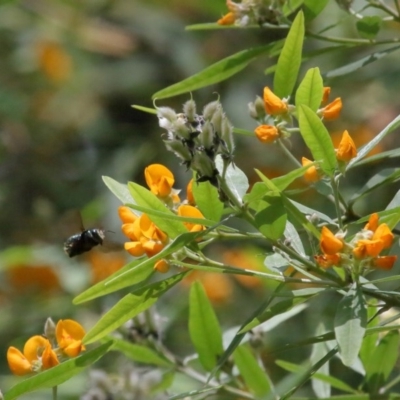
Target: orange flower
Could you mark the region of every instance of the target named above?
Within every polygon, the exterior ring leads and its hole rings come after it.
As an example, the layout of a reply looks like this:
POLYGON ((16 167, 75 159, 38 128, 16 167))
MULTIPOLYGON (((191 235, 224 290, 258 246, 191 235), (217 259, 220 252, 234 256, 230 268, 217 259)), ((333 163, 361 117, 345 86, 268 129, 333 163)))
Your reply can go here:
POLYGON ((150 219, 147 214, 143 214, 139 217, 134 214, 129 208, 123 206, 119 208, 119 214, 122 220, 125 221, 129 220, 134 222, 126 223, 122 225, 122 231, 131 241, 124 244, 125 250, 129 252, 132 256, 139 257, 145 254, 150 257, 161 251, 165 246, 168 241, 168 236, 155 225, 150 219))
POLYGON ((327 255, 329 254, 324 254, 322 255, 318 255, 314 256, 315 260, 321 267, 326 268, 339 265, 341 259, 339 254, 327 255))
POLYGON ((68 319, 66 320, 59 320, 56 326, 56 339, 59 346, 63 353, 70 357, 74 357, 80 354, 80 352, 85 350, 85 346, 82 344, 82 340, 85 335, 85 331, 83 327, 77 322, 73 320, 68 319))
POLYGON ((172 173, 169 169, 164 166, 160 164, 152 164, 145 169, 145 178, 146 182, 150 189, 153 194, 162 198, 168 197, 171 193, 174 182, 174 177, 172 173))
POLYGON ((226 14, 217 21, 218 24, 221 25, 231 25, 235 23, 236 17, 235 19, 235 15, 233 12, 229 12, 226 14))
POLYGON ((393 242, 394 236, 387 224, 383 223, 382 223, 376 229, 372 238, 374 240, 378 240, 382 241, 383 247, 383 249, 387 249, 391 247, 393 242))
POLYGON ((72 59, 62 46, 56 43, 52 42, 43 42, 39 44, 38 49, 39 63, 40 67, 46 76, 52 81, 56 83, 62 82, 68 80, 72 73, 72 68, 73 66, 72 59))
POLYGON ((169 271, 170 267, 169 261, 162 259, 156 262, 153 268, 157 271, 161 273, 166 273, 169 271))
POLYGON ((335 236, 326 226, 322 227, 320 242, 320 247, 324 254, 329 255, 334 255, 339 252, 343 249, 344 245, 343 241, 335 236))
POLYGON ((357 150, 353 140, 349 134, 347 130, 346 129, 343 133, 342 138, 336 151, 336 157, 339 161, 348 162, 357 155, 357 150))
POLYGON ((368 230, 375 232, 378 226, 379 219, 379 215, 377 213, 373 213, 370 217, 368 222, 363 229, 368 230))
POLYGON ((329 87, 323 87, 323 93, 322 102, 320 103, 325 104, 328 102, 330 93, 331 92, 331 88, 329 87))
POLYGON ((320 111, 322 115, 322 117, 326 120, 333 120, 339 117, 342 107, 342 102, 340 97, 339 97, 334 100, 334 101, 330 103, 322 109, 320 111))
MULTIPOLYGON (((318 181, 320 178, 318 171, 315 165, 312 165, 306 170, 304 174, 304 178, 306 181, 311 183, 314 182, 318 181)), ((302 157, 302 165, 305 166, 312 164, 312 161, 304 157, 302 157)))
POLYGON ((373 261, 373 265, 377 268, 387 270, 393 269, 392 268, 394 264, 397 259, 397 256, 395 255, 391 255, 393 256, 386 256, 376 257, 373 261))
POLYGON ((188 184, 187 187, 186 192, 187 190, 187 200, 189 204, 194 206, 195 204, 195 200, 193 194, 193 179, 191 179, 188 184))
POLYGON ((383 241, 379 240, 372 240, 362 239, 357 242, 356 246, 353 250, 353 252, 354 256, 360 259, 360 258, 371 257, 377 257, 379 254, 383 249, 383 241))
MULTIPOLYGON (((177 213, 179 216, 186 217, 204 219, 204 217, 202 213, 196 208, 192 206, 188 205, 182 205, 178 207, 177 213)), ((198 224, 189 222, 184 222, 184 224, 188 230, 188 231, 193 232, 197 232, 205 229, 206 228, 202 225, 198 224)))
POLYGON ((278 139, 280 135, 278 130, 275 126, 269 125, 261 125, 256 128, 254 132, 259 140, 264 143, 271 143, 278 139))
POLYGON ((265 87, 263 92, 263 96, 265 109, 267 114, 272 115, 277 115, 287 113, 288 109, 287 103, 282 100, 272 92, 269 88, 270 87, 265 87))
POLYGON ((52 367, 59 364, 57 356, 51 348, 49 340, 39 335, 37 335, 32 337, 25 343, 23 353, 15 347, 9 347, 7 353, 7 359, 11 372, 16 375, 25 375, 34 372, 38 372, 52 367))

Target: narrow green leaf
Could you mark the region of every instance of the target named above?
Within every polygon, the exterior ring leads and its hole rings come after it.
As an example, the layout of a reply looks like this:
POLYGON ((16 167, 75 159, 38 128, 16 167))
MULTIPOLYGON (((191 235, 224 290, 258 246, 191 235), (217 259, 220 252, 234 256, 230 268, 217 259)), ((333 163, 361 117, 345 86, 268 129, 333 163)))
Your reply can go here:
POLYGON ((304 0, 291 0, 285 2, 282 8, 283 15, 288 16, 292 14, 294 12, 302 5, 304 0))
POLYGON ((103 176, 102 178, 104 183, 109 189, 123 204, 128 203, 132 203, 133 199, 126 184, 122 184, 111 178, 107 176, 103 176))
POLYGON ((215 222, 219 221, 222 215, 224 204, 220 201, 218 191, 210 182, 205 182, 199 183, 193 182, 192 190, 193 194, 196 204, 200 210, 203 214, 205 218, 209 219, 215 222))
POLYGON ((388 380, 389 376, 396 364, 398 358, 399 338, 399 331, 389 331, 380 341, 378 345, 374 350, 372 355, 366 367, 366 381, 369 393, 378 393, 380 389, 388 380))
POLYGON ((233 355, 234 361, 239 370, 239 371, 245 382, 247 387, 257 396, 263 396, 270 392, 271 388, 270 381, 267 375, 265 370, 260 366, 256 359, 247 345, 244 345, 237 347, 233 355))
POLYGON ((337 167, 337 163, 333 144, 329 134, 325 126, 315 112, 305 105, 301 105, 298 110, 300 131, 303 138, 311 152, 315 161, 319 162, 322 170, 330 177, 332 177, 337 167))
POLYGON ((359 33, 361 37, 368 39, 374 39, 379 32, 381 28, 382 24, 382 18, 376 15, 374 16, 365 16, 361 19, 357 20, 356 25, 358 32, 359 33))
POLYGON ((373 191, 382 187, 383 186, 388 185, 399 180, 400 178, 400 168, 387 168, 379 171, 371 178, 366 182, 362 189, 354 194, 350 200, 350 203, 354 203, 373 191))
POLYGON ((138 105, 132 105, 131 107, 140 111, 142 111, 151 114, 157 115, 157 110, 153 108, 150 108, 138 105))
POLYGON ((273 43, 268 45, 247 49, 239 52, 233 55, 223 59, 200 72, 178 83, 172 85, 152 95, 152 99, 160 99, 175 96, 184 93, 192 92, 196 90, 225 80, 241 71, 252 61, 261 55, 268 53, 273 46, 273 43))
POLYGON ((217 363, 218 358, 223 352, 222 337, 221 330, 217 318, 203 287, 200 282, 195 281, 192 285, 189 300, 189 331, 192 342, 199 356, 199 360, 204 368, 210 371, 217 363))
POLYGON ((400 46, 396 46, 391 48, 381 51, 373 53, 361 59, 336 69, 323 74, 324 80, 335 78, 349 74, 354 72, 362 68, 371 63, 379 60, 386 56, 392 52, 400 49, 400 46))
MULTIPOLYGON (((140 206, 151 208, 155 210, 160 211, 167 215, 175 216, 175 214, 166 207, 164 203, 160 200, 152 193, 147 189, 133 182, 129 182, 128 185, 129 190, 136 203, 140 206)), ((182 222, 169 219, 168 220, 163 217, 155 216, 154 214, 149 216, 156 226, 158 226, 163 232, 167 233, 170 238, 174 238, 183 233, 188 232, 182 222)))
POLYGON ((94 363, 110 350, 113 343, 113 341, 109 341, 96 348, 85 352, 81 355, 75 358, 72 358, 52 368, 39 373, 20 382, 4 394, 4 400, 12 400, 24 394, 43 388, 51 388, 59 385, 68 380, 79 373, 84 369, 94 363))
POLYGON ((323 93, 323 81, 320 73, 319 68, 315 67, 308 70, 305 76, 299 86, 296 92, 295 103, 297 108, 302 104, 307 106, 316 113, 321 104, 323 93))
POLYGON ((339 303, 337 309, 334 322, 335 328, 335 334, 343 364, 350 367, 356 360, 361 347, 367 323, 367 311, 365 301, 361 290, 355 282, 346 295, 339 303))
MULTIPOLYGON (((327 383, 332 387, 346 392, 353 393, 357 393, 357 391, 347 384, 339 379, 332 376, 328 375, 318 372, 313 375, 313 378, 327 383)), ((276 364, 285 370, 291 372, 301 372, 302 367, 296 364, 291 363, 283 360, 276 360, 276 364)))
MULTIPOLYGON (((360 349, 359 356, 361 360, 367 373, 367 367, 366 367, 369 363, 378 341, 379 333, 374 333, 372 334, 366 334, 363 340, 362 345, 360 349)), ((368 307, 367 312, 367 318, 369 322, 368 324, 368 328, 374 327, 378 326, 379 322, 379 318, 376 317, 376 309, 373 305, 377 306, 377 299, 370 299, 369 302, 370 307, 368 307)))
POLYGON ((74 298, 73 303, 77 304, 97 298, 116 291, 125 287, 137 284, 141 282, 146 282, 149 277, 153 274, 153 270, 148 263, 143 262, 143 259, 138 259, 129 263, 119 270, 102 281, 92 286, 88 289, 74 298), (131 277, 127 282, 126 277, 122 280, 117 280, 118 277, 128 272, 131 271, 131 277))
POLYGON ((128 358, 136 362, 154 365, 162 367, 169 367, 173 366, 172 362, 168 360, 150 348, 145 346, 131 343, 125 340, 119 339, 114 339, 113 350, 117 350, 124 354, 128 358))
POLYGON ((277 67, 274 77, 274 92, 278 97, 282 98, 290 96, 292 92, 296 82, 301 63, 302 49, 305 29, 304 26, 304 16, 302 11, 299 11, 293 22, 285 41, 284 45, 278 60, 277 67))
POLYGON ((118 302, 105 314, 101 318, 89 332, 87 332, 84 338, 84 343, 88 344, 96 341, 118 328, 126 322, 150 307, 157 301, 159 297, 183 279, 187 272, 183 272, 166 279, 146 286, 125 296, 118 302))
POLYGON ((329 0, 304 0, 304 6, 303 8, 306 21, 309 21, 317 17, 323 10, 326 6, 328 4, 329 0))
POLYGON ((295 306, 303 303, 312 297, 319 293, 313 293, 309 295, 295 297, 283 300, 278 302, 271 306, 266 310, 261 311, 259 315, 253 318, 253 320, 248 323, 241 329, 239 333, 243 333, 247 332, 255 327, 277 315, 284 313, 290 310, 295 306))
POLYGON ((354 167, 365 165, 370 163, 374 163, 383 159, 387 160, 391 160, 400 157, 400 148, 396 148, 394 149, 378 153, 362 160, 357 161, 353 166, 354 167))
POLYGON ((283 202, 281 196, 277 195, 266 195, 259 203, 257 212, 254 217, 254 223, 258 230, 267 238, 271 240, 277 240, 282 237, 285 229, 287 218, 286 210, 283 202))

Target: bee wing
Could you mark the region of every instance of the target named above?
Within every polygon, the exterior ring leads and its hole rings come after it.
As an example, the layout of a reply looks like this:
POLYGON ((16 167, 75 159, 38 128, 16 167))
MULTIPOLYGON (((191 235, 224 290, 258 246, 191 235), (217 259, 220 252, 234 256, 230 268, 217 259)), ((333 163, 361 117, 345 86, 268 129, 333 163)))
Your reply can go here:
POLYGON ((120 251, 124 250, 124 244, 120 242, 110 240, 106 238, 103 241, 102 246, 100 246, 101 251, 104 252, 113 252, 120 251))

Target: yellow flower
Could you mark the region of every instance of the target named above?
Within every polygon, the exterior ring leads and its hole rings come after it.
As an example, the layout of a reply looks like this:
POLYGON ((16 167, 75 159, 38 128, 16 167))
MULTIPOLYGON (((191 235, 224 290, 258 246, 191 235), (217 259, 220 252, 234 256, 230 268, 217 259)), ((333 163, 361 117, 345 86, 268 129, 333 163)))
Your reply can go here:
POLYGON ((170 267, 169 261, 162 259, 156 262, 153 268, 157 271, 161 273, 166 273, 169 271, 170 267))
MULTIPOLYGON (((311 165, 305 172, 304 175, 304 179, 308 182, 315 182, 319 180, 320 178, 320 176, 317 169, 315 165, 311 165)), ((305 166, 312 164, 312 161, 304 157, 302 157, 302 165, 305 166)))
POLYGON ((353 250, 353 253, 356 258, 375 257, 377 257, 379 254, 383 249, 383 241, 379 240, 374 240, 362 239, 357 242, 356 246, 353 250))
POLYGON ((372 239, 374 240, 378 240, 382 241, 383 247, 383 249, 387 249, 391 247, 393 242, 394 236, 390 229, 386 223, 383 223, 378 226, 373 235, 372 239))
MULTIPOLYGON (((177 213, 178 215, 184 217, 199 218, 204 218, 203 214, 196 208, 192 206, 188 205, 182 205, 178 207, 177 213)), ((206 228, 202 225, 189 222, 184 222, 184 224, 189 231, 192 232, 197 232, 205 229, 206 228)))
POLYGON ((327 255, 334 255, 339 252, 343 249, 344 245, 343 241, 337 237, 325 226, 322 227, 320 242, 320 247, 323 253, 327 255))
POLYGON ((218 24, 221 25, 231 25, 235 23, 235 15, 233 12, 229 12, 226 14, 217 21, 218 24))
POLYGON ((349 134, 347 130, 346 129, 343 133, 342 138, 336 151, 336 157, 339 161, 348 162, 357 155, 357 150, 353 140, 349 134))
POLYGON ((325 120, 333 120, 339 117, 342 107, 342 102, 340 97, 337 98, 322 109, 321 108, 320 112, 325 120))
POLYGON ((85 331, 83 327, 77 322, 73 320, 67 319, 65 320, 59 320, 56 326, 56 339, 59 346, 63 353, 70 357, 74 357, 80 354, 80 352, 85 350, 85 346, 82 344, 82 340, 85 335, 85 331))
POLYGON ((324 254, 322 255, 317 255, 314 257, 316 262, 322 267, 324 268, 328 268, 330 267, 339 265, 341 259, 339 254, 327 255, 329 254, 324 254))
POLYGON ((15 347, 9 347, 7 353, 7 359, 11 372, 16 375, 24 375, 53 367, 59 363, 57 356, 51 347, 50 341, 39 334, 28 339, 24 346, 23 353, 15 347))
POLYGON ((288 109, 287 103, 282 100, 272 92, 269 88, 270 87, 265 87, 263 92, 263 96, 265 109, 267 114, 272 115, 277 115, 287 113, 288 109))
POLYGON ((153 194, 162 198, 168 197, 171 193, 174 182, 174 177, 172 173, 169 169, 164 166, 160 164, 152 164, 145 169, 145 178, 146 182, 150 189, 153 194))
POLYGON ((325 104, 328 102, 330 93, 331 92, 331 88, 329 87, 323 87, 323 93, 322 102, 320 103, 325 104))
POLYGON ((257 137, 261 142, 266 143, 271 143, 278 139, 280 135, 278 130, 275 126, 269 125, 260 125, 255 129, 255 133, 257 137))

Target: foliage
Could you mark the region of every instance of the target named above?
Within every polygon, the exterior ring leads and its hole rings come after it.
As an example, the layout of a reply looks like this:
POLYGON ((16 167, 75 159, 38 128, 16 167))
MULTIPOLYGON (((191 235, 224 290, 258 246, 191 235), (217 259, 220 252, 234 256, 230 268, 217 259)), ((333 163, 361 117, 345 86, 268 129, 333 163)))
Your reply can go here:
MULTIPOLYGON (((329 124, 345 112, 350 113, 345 96, 329 101, 329 93, 340 80, 398 50, 398 38, 389 36, 391 24, 400 24, 400 6, 397 0, 390 6, 381 1, 365 0, 358 10, 353 9, 352 1, 289 0, 228 2, 228 13, 216 23, 190 25, 189 30, 223 33, 228 30, 257 29, 266 34, 279 29, 283 37, 269 38, 266 44, 236 52, 191 76, 156 92, 154 108, 134 106, 152 115, 156 113, 165 148, 179 158, 180 168, 192 171, 185 198, 174 188, 175 176, 163 164, 151 164, 144 170, 147 187, 135 182, 121 183, 109 176, 102 177, 105 185, 121 203, 118 211, 126 241, 124 248, 134 259, 119 267, 75 297, 75 305, 106 298, 108 306, 84 337, 83 344, 95 347, 76 357, 21 381, 3 395, 7 400, 41 388, 55 387, 112 352, 117 352, 136 364, 147 364, 155 375, 147 376, 147 370, 128 374, 137 378, 136 385, 125 390, 138 398, 153 398, 336 399, 396 398, 400 396, 398 377, 399 315, 395 310, 400 304, 397 282, 397 226, 400 220, 400 198, 396 193, 385 209, 374 208, 361 214, 356 207, 357 202, 372 195, 376 197, 399 180, 399 169, 380 167, 379 162, 400 156, 400 147, 379 153, 379 144, 400 126, 400 116, 395 116, 367 143, 357 149, 351 130, 344 130, 339 141, 335 142, 329 124), (272 83, 246 107, 257 128, 234 126, 223 105, 226 100, 223 96, 206 104, 200 111, 193 92, 228 79, 238 80, 238 73, 266 57, 275 60, 264 72, 274 74, 272 83), (166 343, 160 318, 154 310, 177 296, 183 304, 183 285, 190 286, 184 327, 191 344, 190 349, 173 352, 166 343), (247 153, 244 168, 235 157, 244 136, 262 146, 265 154, 276 153, 290 165, 287 171, 275 175, 254 164, 247 153), (234 276, 238 283, 261 296, 236 306, 227 320, 218 304, 228 291, 227 276, 234 276), (316 27, 329 21, 323 14, 336 7, 352 21, 360 37, 328 36, 327 31, 340 23, 316 27), (363 49, 363 58, 329 70, 329 58, 318 67, 317 56, 327 57, 339 49, 363 49), (263 266, 255 267, 239 262, 244 253, 242 243, 249 243, 256 254, 263 253, 263 266), (181 110, 159 105, 160 100, 190 92, 181 110), (375 168, 368 179, 359 173, 362 184, 356 189, 347 183, 362 167, 375 168), (250 166, 255 172, 258 182, 250 182, 244 170, 250 166), (227 256, 220 254, 226 243, 232 243, 227 256), (307 50, 316 43, 321 47, 313 51, 307 50)), ((121 400, 124 394, 113 386, 106 373, 92 391, 121 400)), ((123 373, 119 371, 121 387, 126 387, 123 373)))

